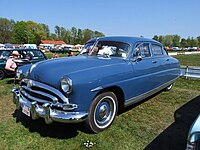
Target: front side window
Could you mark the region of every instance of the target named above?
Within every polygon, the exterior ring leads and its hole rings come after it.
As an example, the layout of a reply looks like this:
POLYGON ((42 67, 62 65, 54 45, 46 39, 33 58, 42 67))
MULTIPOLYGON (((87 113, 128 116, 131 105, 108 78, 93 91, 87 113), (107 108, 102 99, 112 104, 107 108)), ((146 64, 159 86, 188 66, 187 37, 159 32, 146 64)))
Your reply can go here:
POLYGON ((163 51, 161 46, 154 44, 152 44, 152 51, 153 55, 159 56, 157 55, 163 55, 163 51))
POLYGON ((126 58, 128 55, 130 51, 130 47, 129 44, 121 42, 109 41, 99 41, 96 43, 87 43, 83 49, 80 54, 82 54, 82 55, 86 54, 90 56, 107 56, 126 58))
POLYGON ((133 55, 139 56, 143 57, 141 58, 150 57, 151 56, 149 47, 149 43, 140 43, 142 44, 138 44, 135 49, 135 53, 134 51, 135 54, 133 55))

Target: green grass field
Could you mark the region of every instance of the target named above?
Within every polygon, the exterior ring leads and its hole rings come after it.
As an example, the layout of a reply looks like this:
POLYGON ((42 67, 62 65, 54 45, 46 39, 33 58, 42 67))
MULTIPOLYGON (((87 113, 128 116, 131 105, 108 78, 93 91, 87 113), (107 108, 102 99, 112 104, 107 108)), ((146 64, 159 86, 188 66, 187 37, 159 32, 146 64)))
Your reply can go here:
POLYGON ((181 65, 188 66, 200 66, 200 54, 196 54, 192 55, 182 55, 172 56, 174 57, 178 59, 179 59, 181 65))
MULTIPOLYGON (((172 149, 174 150, 185 149, 187 134, 190 126, 200 111, 200 80, 188 79, 188 80, 181 78, 176 81, 172 90, 168 92, 162 92, 138 104, 129 107, 116 117, 116 119, 110 128, 98 134, 92 134, 88 133, 83 126, 83 124, 71 124, 57 123, 55 122, 49 125, 45 124, 43 119, 39 119, 34 121, 15 109, 15 107, 12 101, 12 94, 10 91, 12 88, 13 78, 9 78, 0 81, 0 149, 42 149, 64 149, 68 150, 87 149, 88 145, 92 146, 92 149, 106 150, 114 149, 119 150, 123 149, 128 150, 140 150, 145 149, 149 150, 172 149)), ((180 59, 181 65, 187 65, 188 61, 192 65, 199 65, 200 55, 191 56, 193 55, 180 55, 176 58, 180 59)))

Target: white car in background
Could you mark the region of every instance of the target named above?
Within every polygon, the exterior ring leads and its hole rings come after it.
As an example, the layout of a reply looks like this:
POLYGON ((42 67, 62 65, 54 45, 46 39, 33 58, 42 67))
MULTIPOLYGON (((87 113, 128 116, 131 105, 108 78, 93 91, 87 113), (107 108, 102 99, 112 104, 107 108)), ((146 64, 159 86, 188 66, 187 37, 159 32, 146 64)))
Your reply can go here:
POLYGON ((35 44, 24 44, 23 47, 27 49, 37 49, 37 45, 35 44))
POLYGON ((5 50, 5 45, 4 44, 0 44, 0 50, 5 50))
POLYGON ((187 142, 187 145, 186 150, 200 150, 200 114, 195 121, 193 123, 189 131, 187 142))

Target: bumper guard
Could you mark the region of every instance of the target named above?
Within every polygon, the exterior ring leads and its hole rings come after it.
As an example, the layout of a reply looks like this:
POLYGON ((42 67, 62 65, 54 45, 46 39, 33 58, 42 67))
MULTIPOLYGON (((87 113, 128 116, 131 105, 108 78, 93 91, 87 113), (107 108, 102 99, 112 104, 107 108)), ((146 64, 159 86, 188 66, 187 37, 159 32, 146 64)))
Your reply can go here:
MULTIPOLYGON (((50 102, 44 103, 43 105, 39 105, 36 101, 31 102, 21 95, 19 90, 15 88, 13 90, 12 88, 13 96, 13 102, 16 106, 16 109, 24 109, 24 107, 28 108, 28 113, 29 114, 25 113, 29 116, 34 120, 40 117, 44 118, 47 125, 53 122, 54 121, 66 123, 76 123, 84 121, 87 118, 88 114, 89 113, 83 112, 75 112, 62 110, 58 110, 54 108, 51 108, 56 104, 54 104, 50 102)), ((66 104, 62 106, 66 106, 72 109, 75 108, 77 108, 77 105, 73 104, 66 104)))

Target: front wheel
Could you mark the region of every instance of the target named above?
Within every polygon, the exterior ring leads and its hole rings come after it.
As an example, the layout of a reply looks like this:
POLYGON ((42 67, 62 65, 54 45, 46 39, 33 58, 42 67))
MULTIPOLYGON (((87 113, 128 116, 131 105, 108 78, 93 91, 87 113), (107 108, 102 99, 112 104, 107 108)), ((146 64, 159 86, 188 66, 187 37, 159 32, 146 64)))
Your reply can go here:
POLYGON ((112 92, 106 92, 99 94, 93 101, 90 107, 90 108, 87 120, 86 121, 86 127, 90 130, 95 133, 98 133, 106 129, 111 125, 115 118, 118 110, 118 103, 116 95, 112 92))

